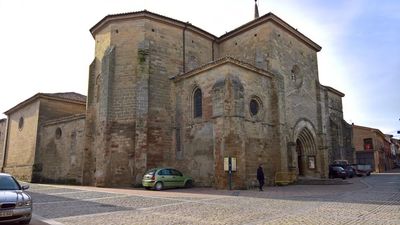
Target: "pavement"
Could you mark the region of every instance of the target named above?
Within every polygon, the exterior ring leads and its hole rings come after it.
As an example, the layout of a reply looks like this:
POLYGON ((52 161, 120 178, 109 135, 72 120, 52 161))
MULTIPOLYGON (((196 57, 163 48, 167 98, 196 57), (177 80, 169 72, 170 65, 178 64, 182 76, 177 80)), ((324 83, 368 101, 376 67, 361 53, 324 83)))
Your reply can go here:
POLYGON ((124 189, 58 185, 31 184, 30 192, 34 201, 34 219, 45 223, 54 225, 83 224, 87 225, 112 224, 120 225, 127 224, 249 224, 394 224, 400 224, 400 169, 386 173, 374 174, 368 177, 359 177, 348 179, 348 184, 334 185, 297 185, 266 187, 264 193, 257 190, 218 190, 211 188, 174 189, 162 191, 148 191, 143 189, 131 188, 124 189))

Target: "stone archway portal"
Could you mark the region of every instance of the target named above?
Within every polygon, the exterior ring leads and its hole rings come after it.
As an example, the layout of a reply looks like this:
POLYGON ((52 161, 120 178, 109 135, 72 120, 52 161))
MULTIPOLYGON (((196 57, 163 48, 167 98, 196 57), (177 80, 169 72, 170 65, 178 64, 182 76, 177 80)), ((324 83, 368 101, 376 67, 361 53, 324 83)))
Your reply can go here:
POLYGON ((297 163, 298 167, 298 172, 299 176, 305 176, 308 174, 310 174, 311 170, 316 170, 316 163, 315 161, 317 157, 316 156, 317 154, 315 141, 313 136, 309 129, 305 128, 303 128, 299 134, 297 139, 296 140, 297 163))

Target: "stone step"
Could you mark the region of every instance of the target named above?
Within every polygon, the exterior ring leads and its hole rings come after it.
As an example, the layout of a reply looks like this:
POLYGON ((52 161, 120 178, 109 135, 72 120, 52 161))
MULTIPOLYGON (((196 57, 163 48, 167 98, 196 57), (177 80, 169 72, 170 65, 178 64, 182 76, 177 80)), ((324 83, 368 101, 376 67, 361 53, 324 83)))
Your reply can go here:
POLYGON ((334 179, 319 179, 311 178, 313 179, 305 178, 299 178, 296 183, 296 184, 301 185, 339 185, 350 184, 352 183, 347 180, 339 179, 340 178, 334 179))

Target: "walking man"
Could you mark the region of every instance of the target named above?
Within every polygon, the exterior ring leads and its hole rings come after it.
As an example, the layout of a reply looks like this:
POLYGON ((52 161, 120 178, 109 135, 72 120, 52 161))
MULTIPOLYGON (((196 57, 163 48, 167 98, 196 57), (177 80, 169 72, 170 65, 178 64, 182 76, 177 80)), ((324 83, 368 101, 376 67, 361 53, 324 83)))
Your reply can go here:
POLYGON ((259 164, 259 166, 257 170, 257 179, 259 183, 259 190, 262 191, 263 191, 264 179, 265 179, 262 164, 259 164))

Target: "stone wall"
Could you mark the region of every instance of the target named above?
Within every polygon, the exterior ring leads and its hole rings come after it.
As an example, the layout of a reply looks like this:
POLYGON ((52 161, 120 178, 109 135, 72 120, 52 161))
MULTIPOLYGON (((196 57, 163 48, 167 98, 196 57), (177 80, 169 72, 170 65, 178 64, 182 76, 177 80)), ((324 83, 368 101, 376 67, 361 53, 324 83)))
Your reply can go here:
POLYGON ((43 183, 55 183, 78 184, 82 184, 82 168, 84 140, 85 116, 83 115, 75 115, 77 116, 66 117, 59 119, 48 121, 42 125, 40 136, 40 144, 35 165, 39 168, 35 174, 37 177, 37 181, 43 183))
POLYGON ((36 149, 38 132, 39 110, 40 101, 36 100, 30 104, 25 106, 14 112, 8 115, 9 124, 8 133, 8 138, 6 148, 6 159, 4 165, 4 171, 13 175, 17 178, 24 181, 31 181, 36 149))
POLYGON ((343 94, 336 91, 329 87, 321 87, 324 92, 325 112, 324 110, 326 133, 327 133, 326 138, 328 145, 328 163, 331 164, 335 160, 347 160, 351 163, 355 163, 355 152, 351 142, 352 138, 352 129, 350 125, 343 119, 342 100, 343 94))
POLYGON ((198 35, 189 28, 169 25, 156 20, 136 19, 112 23, 96 35, 96 56, 90 74, 89 99, 94 99, 88 106, 87 119, 88 123, 86 150, 85 157, 87 161, 89 171, 96 171, 96 175, 88 171, 85 180, 98 186, 127 186, 140 184, 142 176, 146 169, 160 165, 171 157, 168 153, 171 148, 172 136, 172 124, 171 115, 174 109, 171 105, 170 91, 171 87, 170 77, 191 69, 211 60, 212 50, 212 42, 203 36, 198 35), (95 176, 95 180, 91 180, 91 176, 95 176), (91 165, 95 160, 97 165, 91 165), (106 57, 111 57, 109 61, 106 57))
MULTIPOLYGON (((301 41, 294 35, 275 23, 270 22, 260 24, 231 37, 224 39, 219 46, 219 55, 231 55, 243 61, 272 72, 278 75, 277 82, 278 89, 276 107, 276 111, 280 113, 277 119, 282 126, 277 132, 281 139, 279 144, 281 153, 281 166, 280 171, 286 171, 297 166, 297 157, 294 149, 288 146, 295 146, 297 137, 296 133, 305 127, 297 127, 305 121, 310 124, 310 128, 315 135, 312 141, 317 149, 325 149, 321 151, 314 151, 313 155, 317 157, 317 170, 308 171, 308 175, 315 176, 321 176, 320 172, 324 173, 325 161, 326 145, 322 136, 323 122, 321 115, 322 108, 321 108, 317 61, 317 50, 313 48, 301 41)), ((303 155, 302 158, 305 164, 308 155, 303 155)))
POLYGON ((176 146, 175 151, 170 153, 177 157, 175 163, 177 167, 193 176, 197 185, 212 186, 220 188, 226 188, 228 178, 223 166, 224 158, 229 156, 237 158, 237 171, 233 173, 233 188, 247 188, 255 182, 258 163, 264 163, 267 182, 272 183, 276 168, 280 168, 280 158, 279 139, 276 135, 276 120, 277 114, 275 110, 275 89, 271 75, 269 76, 245 69, 234 63, 230 62, 214 65, 216 67, 183 79, 176 82, 176 103, 179 116, 176 130, 180 132, 181 147, 176 146), (201 118, 193 118, 193 90, 200 87, 202 94, 203 113, 201 118), (260 104, 259 112, 252 116, 250 112, 249 105, 252 99, 256 99, 260 104))

